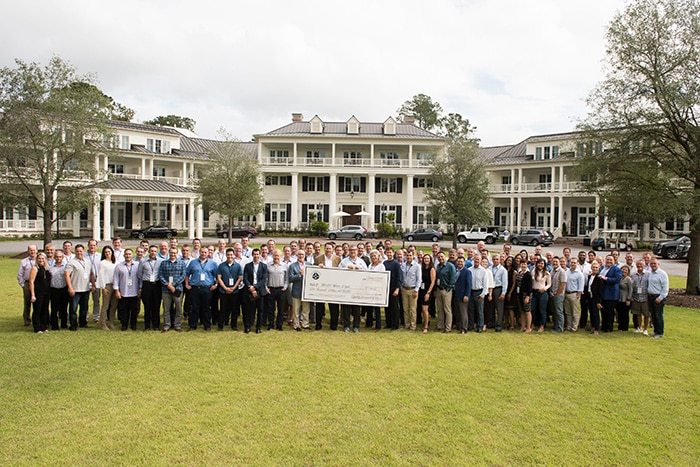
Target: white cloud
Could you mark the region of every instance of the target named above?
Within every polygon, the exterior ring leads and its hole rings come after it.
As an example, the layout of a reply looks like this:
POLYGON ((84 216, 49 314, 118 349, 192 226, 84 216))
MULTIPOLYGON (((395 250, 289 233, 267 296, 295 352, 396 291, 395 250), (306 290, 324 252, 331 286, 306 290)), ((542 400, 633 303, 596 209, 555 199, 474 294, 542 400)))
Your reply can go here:
POLYGON ((0 23, 0 40, 7 45, 0 50, 0 66, 13 66, 14 58, 45 63, 53 53, 73 63, 81 73, 96 72, 103 91, 137 111, 137 121, 163 114, 180 114, 196 119, 198 134, 211 138, 222 125, 244 140, 288 123, 291 112, 302 112, 307 118, 317 114, 326 120, 346 120, 352 114, 365 121, 382 121, 416 93, 429 94, 449 112, 459 112, 477 126, 484 145, 515 143, 530 135, 571 130, 571 118, 585 114, 582 100, 601 75, 600 61, 604 52, 604 27, 624 1, 594 0, 587 2, 535 1, 393 1, 371 2, 278 1, 242 2, 126 1, 109 3, 69 0, 59 3, 49 1, 15 2, 5 7, 0 23))

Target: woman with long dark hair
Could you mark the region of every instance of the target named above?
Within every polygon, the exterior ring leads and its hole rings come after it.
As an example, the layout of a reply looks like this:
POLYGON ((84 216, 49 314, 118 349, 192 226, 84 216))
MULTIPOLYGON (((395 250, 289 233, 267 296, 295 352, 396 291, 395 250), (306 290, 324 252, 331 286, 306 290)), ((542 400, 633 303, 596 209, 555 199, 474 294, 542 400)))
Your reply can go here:
POLYGON ((113 288, 113 278, 116 265, 114 251, 111 246, 108 245, 103 248, 99 268, 97 288, 102 290, 102 305, 100 315, 100 324, 102 330, 110 330, 114 328, 114 319, 118 301, 116 294, 113 288))
POLYGON ((520 330, 527 333, 531 332, 532 317, 531 310, 532 279, 532 275, 528 269, 526 261, 520 260, 520 268, 516 275, 515 284, 516 304, 520 314, 521 328, 520 330))
POLYGON ((36 263, 30 273, 29 282, 32 306, 33 306, 32 321, 34 332, 40 334, 48 332, 49 320, 49 310, 50 294, 51 274, 48 270, 47 257, 44 252, 40 252, 37 256, 36 263))
POLYGON ((538 327, 538 332, 543 332, 546 324, 547 317, 548 291, 551 286, 551 274, 547 271, 545 260, 540 258, 537 262, 532 272, 533 280, 533 287, 532 310, 534 314, 533 319, 533 325, 538 327))
POLYGON ((520 264, 520 257, 508 256, 505 261, 504 266, 507 272, 508 282, 508 288, 504 291, 505 295, 504 307, 506 316, 508 317, 509 321, 507 329, 512 330, 516 326, 515 311, 516 307, 517 307, 515 291, 517 275, 520 264))
POLYGON ((418 303, 421 308, 423 320, 423 333, 427 333, 429 325, 429 305, 436 279, 436 273, 432 258, 430 254, 424 254, 421 263, 421 285, 418 294, 418 303))

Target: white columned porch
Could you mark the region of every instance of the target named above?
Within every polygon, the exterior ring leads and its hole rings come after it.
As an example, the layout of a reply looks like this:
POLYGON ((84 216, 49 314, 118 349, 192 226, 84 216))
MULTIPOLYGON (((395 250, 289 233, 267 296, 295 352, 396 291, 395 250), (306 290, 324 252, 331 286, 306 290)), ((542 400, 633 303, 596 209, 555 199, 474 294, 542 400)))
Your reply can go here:
POLYGON ((403 219, 402 228, 405 230, 411 230, 413 223, 413 199, 414 201, 413 192, 413 186, 414 174, 407 174, 406 193, 406 204, 407 210, 406 214, 403 219))
POLYGON ((299 224, 298 211, 299 213, 298 198, 299 172, 291 172, 291 207, 292 207, 290 215, 290 228, 294 229, 298 228, 299 224))
POLYGON ((100 220, 100 196, 97 194, 96 201, 93 205, 92 210, 92 215, 93 219, 92 226, 92 236, 97 242, 101 241, 100 220))
POLYGON ((512 234, 513 233, 515 232, 515 224, 514 220, 515 212, 515 201, 513 197, 510 197, 510 201, 509 222, 508 227, 512 234))
POLYGON ((104 214, 103 237, 103 241, 111 241, 111 198, 111 194, 104 194, 104 214))
POLYGON ((376 173, 368 173, 369 180, 373 181, 368 184, 368 206, 364 209, 371 215, 367 216, 368 222, 368 231, 373 230, 376 220, 374 217, 375 193, 374 186, 373 182, 376 176, 376 173))
POLYGON ((188 236, 191 240, 195 238, 195 203, 194 199, 190 199, 188 205, 189 212, 188 219, 188 236))
POLYGON ((551 195, 550 200, 550 214, 548 217, 549 221, 548 222, 548 229, 551 233, 555 228, 554 222, 555 204, 555 197, 551 195))
MULTIPOLYGON (((548 191, 553 192, 555 191, 557 185, 556 180, 556 167, 552 166, 550 170, 551 170, 551 180, 550 187, 548 191)), ((553 216, 553 212, 552 210, 552 214, 553 216)))
POLYGON ((524 214, 522 208, 522 198, 518 196, 517 200, 518 210, 517 208, 518 214, 516 217, 516 229, 514 233, 518 233, 521 229, 522 228, 521 224, 524 214))
MULTIPOLYGON (((330 197, 329 202, 329 209, 331 215, 338 210, 337 201, 337 173, 330 173, 329 193, 330 197)), ((330 223, 331 218, 328 222, 330 223)))
POLYGON ((196 226, 196 230, 195 235, 196 237, 201 239, 203 235, 203 208, 201 204, 197 204, 196 226))

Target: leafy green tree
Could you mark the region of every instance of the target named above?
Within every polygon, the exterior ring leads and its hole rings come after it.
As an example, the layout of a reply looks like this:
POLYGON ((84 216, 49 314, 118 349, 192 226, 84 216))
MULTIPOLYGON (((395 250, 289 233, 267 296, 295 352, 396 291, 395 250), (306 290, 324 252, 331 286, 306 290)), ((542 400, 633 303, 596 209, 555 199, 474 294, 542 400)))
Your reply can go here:
POLYGON ((463 139, 468 139, 473 137, 473 133, 476 131, 476 127, 472 127, 468 119, 463 118, 461 114, 457 113, 450 113, 446 116, 441 118, 440 121, 441 129, 440 134, 452 140, 463 139))
POLYGON ((264 206, 263 188, 260 182, 261 178, 261 172, 254 152, 247 151, 245 146, 228 132, 222 128, 219 133, 221 139, 212 151, 207 154, 209 160, 202 169, 202 174, 197 183, 197 190, 201 197, 202 204, 211 211, 218 213, 227 219, 229 228, 228 237, 230 242, 232 238, 232 228, 234 219, 241 216, 256 215, 262 211, 264 206))
POLYGON ((46 66, 16 60, 16 68, 5 67, 0 72, 0 164, 4 170, 0 202, 6 206, 28 206, 41 211, 43 218, 43 240, 45 245, 52 241, 52 226, 58 219, 57 213, 74 212, 93 204, 93 197, 85 185, 95 178, 95 157, 108 151, 101 143, 109 134, 107 126, 114 102, 94 85, 92 75, 79 76, 72 66, 58 57, 53 57, 46 66))
POLYGON ((624 222, 657 223, 676 217, 689 218, 691 245, 686 293, 696 293, 700 277, 700 128, 697 123, 700 112, 700 3, 696 0, 640 0, 631 3, 614 17, 607 30, 606 76, 593 90, 588 99, 590 113, 580 126, 587 138, 579 143, 579 152, 583 153, 579 170, 588 180, 587 189, 600 195, 602 209, 610 216, 624 222))
MULTIPOLYGON (((490 199, 488 191, 488 181, 483 164, 478 158, 478 147, 479 141, 475 138, 467 136, 451 140, 445 153, 435 157, 430 173, 433 183, 432 187, 426 188, 425 200, 435 218, 450 225, 455 235, 458 230, 458 226, 489 222, 490 216, 490 199)), ((457 246, 456 234, 453 238, 453 248, 457 246)), ((469 129, 466 134, 470 135, 473 131, 469 129)))
POLYGON ((168 115, 166 116, 157 116, 151 120, 145 121, 142 123, 151 125, 168 126, 186 129, 194 132, 196 121, 191 118, 175 115, 168 115))
POLYGON ((400 120, 404 115, 413 115, 419 127, 429 131, 440 127, 441 114, 443 110, 439 103, 434 102, 430 96, 423 94, 416 94, 411 100, 407 100, 397 111, 400 120))

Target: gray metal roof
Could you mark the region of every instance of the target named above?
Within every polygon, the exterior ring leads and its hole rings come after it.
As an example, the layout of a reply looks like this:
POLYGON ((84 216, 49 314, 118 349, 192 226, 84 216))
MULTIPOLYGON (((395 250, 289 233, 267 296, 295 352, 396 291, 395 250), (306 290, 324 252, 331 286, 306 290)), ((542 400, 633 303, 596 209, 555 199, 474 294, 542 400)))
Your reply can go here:
POLYGON ((213 140, 201 138, 193 138, 182 136, 180 140, 180 149, 172 151, 175 153, 188 157, 199 159, 206 159, 210 153, 221 153, 225 145, 230 144, 236 144, 240 145, 244 152, 252 159, 257 159, 257 143, 253 142, 229 142, 213 140))
POLYGON ((294 122, 272 131, 255 136, 283 136, 298 137, 311 136, 321 138, 338 138, 342 137, 353 138, 375 138, 398 139, 432 139, 439 140, 444 138, 411 124, 396 123, 396 135, 385 135, 383 131, 383 123, 359 123, 359 134, 347 134, 347 122, 323 122, 323 133, 311 133, 311 124, 308 122, 294 122))
POLYGON ((193 191, 191 188, 186 187, 159 180, 146 180, 116 177, 112 179, 92 185, 92 187, 113 190, 143 191, 160 192, 189 193, 193 191))
POLYGON ((180 133, 176 130, 172 128, 164 127, 155 125, 151 125, 129 122, 120 121, 114 120, 110 120, 108 124, 109 127, 131 130, 165 134, 176 136, 180 136, 180 133))

